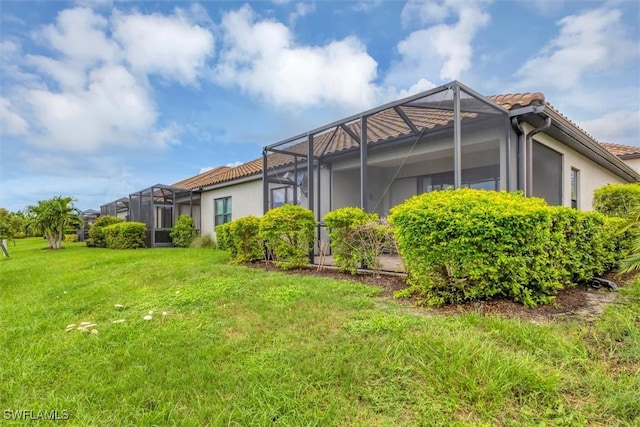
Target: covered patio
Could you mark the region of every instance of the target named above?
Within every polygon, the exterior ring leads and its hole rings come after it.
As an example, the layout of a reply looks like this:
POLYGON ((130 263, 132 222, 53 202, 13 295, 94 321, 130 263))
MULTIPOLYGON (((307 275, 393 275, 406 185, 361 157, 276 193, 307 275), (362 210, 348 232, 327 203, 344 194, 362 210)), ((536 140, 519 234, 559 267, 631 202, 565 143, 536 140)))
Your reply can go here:
POLYGON ((316 256, 319 247, 326 239, 326 232, 322 226, 322 218, 328 212, 345 206, 358 206, 369 212, 375 212, 384 218, 393 207, 414 195, 439 189, 468 187, 492 190, 515 190, 520 188, 516 165, 518 159, 516 150, 512 148, 509 111, 455 80, 446 85, 372 109, 265 147, 263 151, 263 190, 264 212, 285 203, 299 204, 313 211, 318 222, 316 256))

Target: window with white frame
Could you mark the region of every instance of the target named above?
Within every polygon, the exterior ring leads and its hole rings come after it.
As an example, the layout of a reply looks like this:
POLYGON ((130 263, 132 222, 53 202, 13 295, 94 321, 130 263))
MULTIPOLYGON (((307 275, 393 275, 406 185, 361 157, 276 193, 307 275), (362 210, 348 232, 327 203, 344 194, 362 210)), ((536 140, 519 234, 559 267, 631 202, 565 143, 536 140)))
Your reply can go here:
POLYGON ((571 207, 578 210, 579 186, 579 182, 580 174, 578 169, 572 168, 571 171, 571 207))

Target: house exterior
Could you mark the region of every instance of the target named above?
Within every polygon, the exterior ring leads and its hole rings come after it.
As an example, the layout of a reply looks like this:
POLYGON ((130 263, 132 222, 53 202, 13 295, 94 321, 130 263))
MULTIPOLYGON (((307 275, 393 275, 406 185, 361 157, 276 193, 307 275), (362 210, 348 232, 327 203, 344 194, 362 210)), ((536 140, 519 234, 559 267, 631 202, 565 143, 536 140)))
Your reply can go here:
POLYGON ((619 144, 609 143, 601 143, 607 150, 616 156, 635 171, 640 173, 640 147, 636 146, 631 146, 619 144))
MULTIPOLYGON (((528 196, 544 197, 549 204, 568 206, 583 210, 592 210, 593 191, 609 183, 640 182, 638 170, 625 163, 550 105, 542 93, 510 94, 486 97, 456 81, 434 89, 380 106, 265 147, 262 156, 237 167, 220 167, 173 184, 171 188, 182 190, 181 196, 175 196, 174 221, 180 213, 192 214, 201 233, 215 236, 215 226, 248 215, 260 216, 268 210, 286 203, 296 204, 312 209, 319 223, 327 212, 346 206, 358 206, 385 217, 393 207, 415 194, 452 187, 468 187, 492 190, 522 191, 528 196)), ((327 232, 319 225, 316 238, 321 241, 327 232)))

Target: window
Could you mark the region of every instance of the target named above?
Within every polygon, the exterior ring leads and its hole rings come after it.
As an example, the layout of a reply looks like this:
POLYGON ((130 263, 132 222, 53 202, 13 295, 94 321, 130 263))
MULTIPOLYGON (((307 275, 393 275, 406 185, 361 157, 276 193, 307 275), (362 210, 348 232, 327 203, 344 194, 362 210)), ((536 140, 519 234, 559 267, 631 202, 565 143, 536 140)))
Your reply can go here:
POLYGON ((282 187, 271 189, 271 208, 275 208, 281 206, 285 204, 293 204, 294 200, 293 193, 294 190, 292 186, 286 186, 282 187))
MULTIPOLYGON (((462 172, 462 188, 469 188, 491 190, 500 190, 499 165, 496 165, 465 169, 462 172)), ((448 172, 433 174, 421 177, 421 186, 419 190, 422 192, 430 192, 436 190, 442 190, 454 187, 454 172, 448 172)))
POLYGON ((571 171, 571 208, 578 209, 579 186, 579 170, 572 168, 571 171))
POLYGON ((223 224, 231 221, 231 197, 227 197, 223 198, 215 199, 214 204, 215 202, 215 226, 223 224))

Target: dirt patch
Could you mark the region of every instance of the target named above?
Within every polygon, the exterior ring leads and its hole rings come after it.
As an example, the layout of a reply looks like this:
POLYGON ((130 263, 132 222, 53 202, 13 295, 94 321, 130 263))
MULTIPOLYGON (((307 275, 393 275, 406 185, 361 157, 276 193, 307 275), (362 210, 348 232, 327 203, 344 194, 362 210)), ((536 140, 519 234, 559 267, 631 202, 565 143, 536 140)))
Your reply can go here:
MULTIPOLYGON (((423 309, 435 314, 450 315, 461 313, 475 312, 483 314, 495 314, 511 318, 522 318, 537 322, 543 322, 554 320, 576 318, 587 321, 593 320, 603 311, 606 304, 613 302, 617 296, 617 292, 602 287, 598 289, 586 284, 579 284, 574 287, 560 291, 556 297, 555 303, 541 306, 531 309, 527 308, 521 304, 505 299, 498 299, 446 306, 438 308, 423 309)), ((295 274, 346 280, 382 288, 381 297, 392 298, 395 292, 406 288, 405 276, 401 274, 383 274, 376 276, 372 274, 362 273, 351 275, 343 273, 334 268, 328 267, 319 268, 310 266, 289 271, 295 274)), ((604 277, 616 283, 621 287, 635 278, 636 273, 617 276, 610 274, 604 277)), ((272 271, 281 271, 272 264, 262 263, 249 264, 250 267, 272 271)), ((408 300, 398 300, 409 305, 414 305, 414 301, 408 300)))

